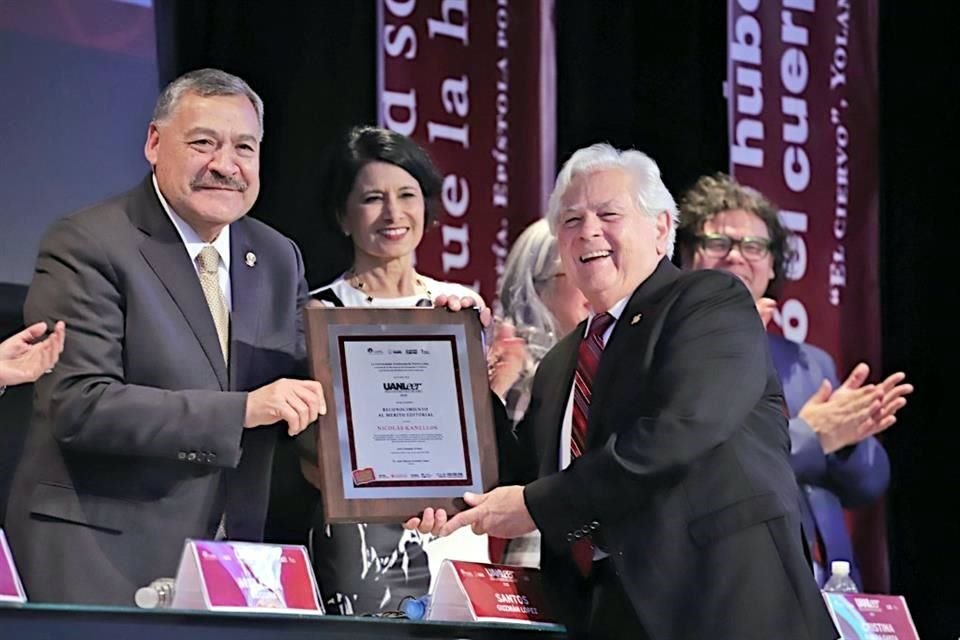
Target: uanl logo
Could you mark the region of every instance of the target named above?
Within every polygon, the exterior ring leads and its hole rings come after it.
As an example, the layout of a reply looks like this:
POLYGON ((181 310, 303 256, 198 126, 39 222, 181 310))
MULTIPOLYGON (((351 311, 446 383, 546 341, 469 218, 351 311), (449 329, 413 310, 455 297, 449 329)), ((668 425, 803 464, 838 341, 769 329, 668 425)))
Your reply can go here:
POLYGON ((490 567, 485 567, 484 570, 491 579, 509 581, 513 581, 515 578, 515 573, 513 570, 490 567))
POLYGON ((854 600, 855 604, 860 611, 881 611, 880 601, 878 599, 857 597, 854 600))
POLYGON ((384 391, 391 392, 420 392, 424 383, 398 382, 384 382, 383 385, 384 391))

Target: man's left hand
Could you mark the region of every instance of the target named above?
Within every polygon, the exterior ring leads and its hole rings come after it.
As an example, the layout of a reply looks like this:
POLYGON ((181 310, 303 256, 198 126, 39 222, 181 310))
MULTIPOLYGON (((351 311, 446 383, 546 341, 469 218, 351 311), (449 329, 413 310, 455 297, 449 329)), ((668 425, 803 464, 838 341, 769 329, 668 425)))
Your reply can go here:
POLYGON ((435 515, 425 513, 422 519, 414 518, 406 523, 407 528, 419 528, 421 532, 444 536, 448 535, 461 528, 469 525, 476 534, 485 534, 508 539, 516 538, 536 530, 536 526, 526 507, 523 496, 524 487, 515 485, 496 488, 484 494, 464 493, 464 499, 471 508, 456 514, 444 523, 445 518, 426 517, 435 515))

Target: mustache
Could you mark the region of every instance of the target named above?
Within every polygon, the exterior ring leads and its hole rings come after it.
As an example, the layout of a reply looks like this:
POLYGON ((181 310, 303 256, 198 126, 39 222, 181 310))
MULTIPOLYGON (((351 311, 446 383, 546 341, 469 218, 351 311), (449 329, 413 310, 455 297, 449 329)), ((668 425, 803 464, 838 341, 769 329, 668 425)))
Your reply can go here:
POLYGON ((244 181, 233 177, 220 175, 212 172, 194 178, 190 184, 191 190, 196 190, 206 188, 212 188, 229 189, 242 192, 246 191, 249 185, 244 181))

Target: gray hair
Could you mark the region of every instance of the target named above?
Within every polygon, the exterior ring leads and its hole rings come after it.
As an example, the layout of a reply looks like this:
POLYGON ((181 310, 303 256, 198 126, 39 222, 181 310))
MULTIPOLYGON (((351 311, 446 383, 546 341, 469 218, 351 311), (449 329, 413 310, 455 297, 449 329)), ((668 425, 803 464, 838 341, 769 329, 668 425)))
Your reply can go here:
POLYGON ((242 78, 212 67, 192 71, 180 76, 167 85, 158 98, 153 112, 152 123, 160 123, 167 119, 176 109, 180 100, 184 94, 194 94, 202 97, 221 96, 244 96, 249 99, 256 112, 260 129, 260 137, 262 138, 264 127, 263 117, 264 107, 262 99, 242 78))
POLYGON ((556 341, 556 322, 552 314, 540 298, 540 293, 558 269, 559 259, 555 237, 545 219, 540 219, 527 227, 515 241, 506 260, 501 284, 500 295, 504 318, 511 320, 522 337, 526 338, 534 360, 538 361, 556 341))
POLYGON ((626 172, 631 178, 635 203, 645 215, 655 218, 661 213, 668 213, 671 220, 671 226, 667 237, 666 256, 672 259, 674 248, 678 218, 678 211, 674 199, 662 181, 659 168, 655 161, 645 154, 635 149, 619 150, 607 143, 599 143, 578 150, 567 161, 559 172, 554 189, 549 199, 547 217, 551 230, 555 232, 559 223, 561 214, 560 208, 563 196, 576 176, 609 169, 620 169, 626 172))

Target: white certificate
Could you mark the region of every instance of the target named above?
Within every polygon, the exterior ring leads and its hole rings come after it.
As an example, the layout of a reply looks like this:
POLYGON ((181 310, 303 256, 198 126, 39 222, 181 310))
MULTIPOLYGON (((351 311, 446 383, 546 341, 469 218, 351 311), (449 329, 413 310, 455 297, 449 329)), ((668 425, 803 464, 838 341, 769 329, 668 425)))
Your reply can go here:
POLYGON ((434 339, 419 336, 415 339, 363 338, 345 339, 342 343, 343 357, 349 364, 346 370, 344 390, 351 447, 352 485, 377 484, 381 486, 424 486, 430 484, 469 484, 471 470, 466 454, 467 447, 461 386, 456 364, 455 340, 441 337, 434 339))
POLYGON ((340 474, 345 497, 349 499, 369 499, 427 497, 460 497, 464 491, 483 492, 473 399, 462 325, 419 325, 414 336, 407 325, 381 325, 373 335, 359 327, 334 327, 329 335, 337 356, 331 367, 334 375, 341 465, 340 474))

